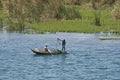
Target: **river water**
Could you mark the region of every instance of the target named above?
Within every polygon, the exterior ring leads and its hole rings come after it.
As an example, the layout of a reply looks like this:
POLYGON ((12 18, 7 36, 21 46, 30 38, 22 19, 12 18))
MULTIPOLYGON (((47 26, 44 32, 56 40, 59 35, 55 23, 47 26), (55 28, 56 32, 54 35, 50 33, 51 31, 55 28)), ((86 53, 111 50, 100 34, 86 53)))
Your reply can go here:
POLYGON ((0 80, 120 80, 120 40, 99 40, 97 34, 93 34, 73 33, 61 33, 63 32, 40 34, 26 34, 14 33, 0 32, 0 80), (61 38, 63 39, 65 38, 67 42, 66 49, 68 53, 69 54, 62 54, 51 56, 52 55, 47 55, 41 56, 43 55, 35 56, 34 53, 29 49, 35 47, 41 49, 43 48, 46 43, 50 49, 61 48, 60 44, 57 43, 57 38, 61 38))

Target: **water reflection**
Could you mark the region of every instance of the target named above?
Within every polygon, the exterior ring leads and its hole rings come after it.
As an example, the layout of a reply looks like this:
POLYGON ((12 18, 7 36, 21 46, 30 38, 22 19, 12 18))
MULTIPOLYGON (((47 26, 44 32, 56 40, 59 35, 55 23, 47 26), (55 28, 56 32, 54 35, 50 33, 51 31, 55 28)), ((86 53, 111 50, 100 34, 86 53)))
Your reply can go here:
MULTIPOLYGON (((120 53, 119 55, 120 49, 120 41, 110 40, 102 41, 97 38, 96 34, 73 33, 64 33, 58 32, 54 34, 48 34, 50 33, 42 34, 29 34, 13 33, 9 33, 5 31, 6 32, 0 32, 0 79, 3 80, 39 80, 37 79, 44 80, 46 79, 51 80, 95 80, 111 80, 120 79, 119 73, 120 67, 119 69, 120 63, 119 64, 120 59, 120 53), (48 43, 50 49, 55 49, 57 41, 56 41, 58 37, 61 38, 65 38, 67 42, 66 46, 68 54, 61 54, 52 56, 50 55, 34 55, 34 53, 29 49, 31 48, 38 47, 36 48, 42 49, 46 42, 47 43, 48 43)), ((61 49, 61 45, 57 45, 57 48, 61 49)))

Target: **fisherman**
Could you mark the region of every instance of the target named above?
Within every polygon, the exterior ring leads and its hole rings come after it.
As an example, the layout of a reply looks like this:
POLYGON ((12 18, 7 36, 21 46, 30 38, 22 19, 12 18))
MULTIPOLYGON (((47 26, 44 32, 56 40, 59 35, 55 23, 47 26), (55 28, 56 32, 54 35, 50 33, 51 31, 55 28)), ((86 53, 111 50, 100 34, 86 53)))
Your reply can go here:
POLYGON ((44 48, 44 51, 50 53, 51 53, 51 50, 48 49, 48 45, 46 44, 44 48))
POLYGON ((64 38, 63 40, 58 38, 56 39, 62 41, 62 51, 65 51, 66 47, 65 49, 66 41, 64 38))

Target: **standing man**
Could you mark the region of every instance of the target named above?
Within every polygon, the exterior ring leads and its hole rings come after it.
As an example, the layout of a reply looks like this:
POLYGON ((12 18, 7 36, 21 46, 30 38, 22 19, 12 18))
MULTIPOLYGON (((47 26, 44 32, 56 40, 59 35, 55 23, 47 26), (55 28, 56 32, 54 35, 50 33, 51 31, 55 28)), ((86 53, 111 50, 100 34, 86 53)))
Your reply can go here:
POLYGON ((62 41, 62 51, 65 51, 66 40, 64 38, 63 40, 58 38, 56 39, 62 41))

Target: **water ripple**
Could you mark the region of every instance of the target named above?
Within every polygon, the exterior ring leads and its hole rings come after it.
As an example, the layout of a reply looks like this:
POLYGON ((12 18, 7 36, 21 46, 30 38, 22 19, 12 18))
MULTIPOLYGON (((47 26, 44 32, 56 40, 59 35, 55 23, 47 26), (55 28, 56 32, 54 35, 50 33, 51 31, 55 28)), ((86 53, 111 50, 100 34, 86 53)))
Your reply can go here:
POLYGON ((97 39, 95 34, 72 33, 66 33, 46 34, 29 34, 9 33, 0 33, 0 80, 119 80, 120 78, 119 74, 120 72, 120 53, 119 55, 120 49, 120 42, 119 40, 115 41, 108 41, 110 40, 105 41, 101 41, 97 39), (57 39, 59 35, 59 38, 65 38, 67 41, 67 48, 68 54, 64 55, 53 55, 55 56, 48 55, 42 56, 34 55, 29 48, 37 47, 38 48, 43 48, 44 44, 47 43, 49 44, 49 48, 52 49, 56 48, 61 48, 61 45, 55 45, 57 44, 56 37, 57 39))

